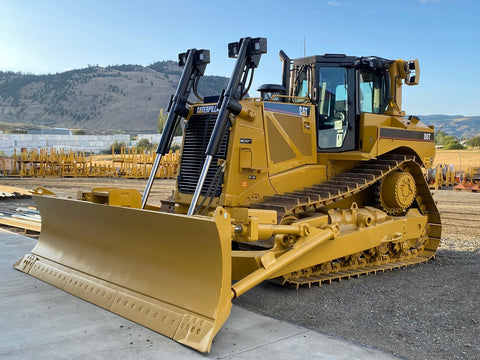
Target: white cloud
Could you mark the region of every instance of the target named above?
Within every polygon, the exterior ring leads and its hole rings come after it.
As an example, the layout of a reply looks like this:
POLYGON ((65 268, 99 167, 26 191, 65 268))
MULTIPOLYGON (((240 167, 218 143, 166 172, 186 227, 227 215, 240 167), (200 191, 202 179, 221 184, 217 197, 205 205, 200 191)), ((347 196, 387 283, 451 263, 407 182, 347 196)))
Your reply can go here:
POLYGON ((345 6, 346 4, 347 3, 342 3, 338 1, 334 0, 330 0, 329 2, 328 0, 328 5, 333 6, 345 6))

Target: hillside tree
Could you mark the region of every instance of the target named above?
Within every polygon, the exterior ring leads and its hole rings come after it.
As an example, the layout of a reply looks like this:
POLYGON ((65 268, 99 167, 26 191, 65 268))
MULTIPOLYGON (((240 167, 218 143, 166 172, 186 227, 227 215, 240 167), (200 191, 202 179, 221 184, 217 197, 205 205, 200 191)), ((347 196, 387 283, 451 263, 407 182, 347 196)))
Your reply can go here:
POLYGON ((167 114, 165 113, 164 112, 163 108, 161 108, 159 113, 157 125, 158 131, 159 134, 163 133, 163 129, 164 129, 167 118, 167 114))
POLYGON ((463 149, 464 147, 454 136, 446 134, 446 133, 442 131, 438 131, 435 135, 435 144, 438 145, 443 145, 443 148, 448 150, 449 149, 463 149))
POLYGON ((435 133, 435 144, 438 145, 444 145, 446 133, 440 130, 435 133))
MULTIPOLYGON (((166 114, 163 109, 160 109, 157 125, 159 135, 160 134, 162 134, 167 120, 168 114, 166 114)), ((182 121, 180 121, 177 126, 174 133, 174 136, 181 136, 183 133, 183 125, 182 121)))
POLYGON ((153 149, 155 144, 151 143, 149 140, 144 138, 139 141, 137 145, 137 149, 141 150, 139 151, 143 151, 147 150, 148 151, 153 149))
POLYGON ((480 135, 476 135, 478 136, 473 137, 468 141, 468 145, 475 148, 478 147, 480 147, 480 135))
POLYGON ((447 135, 446 137, 445 135, 444 145, 444 149, 450 150, 457 149, 464 149, 464 146, 456 139, 452 136, 451 135, 447 135))

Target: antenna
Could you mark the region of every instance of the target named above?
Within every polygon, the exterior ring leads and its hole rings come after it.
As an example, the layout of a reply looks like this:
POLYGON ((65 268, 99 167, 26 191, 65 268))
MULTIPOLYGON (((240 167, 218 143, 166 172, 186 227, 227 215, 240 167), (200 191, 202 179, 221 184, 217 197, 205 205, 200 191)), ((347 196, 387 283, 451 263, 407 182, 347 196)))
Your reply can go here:
POLYGON ((304 34, 304 58, 306 55, 306 37, 304 34))

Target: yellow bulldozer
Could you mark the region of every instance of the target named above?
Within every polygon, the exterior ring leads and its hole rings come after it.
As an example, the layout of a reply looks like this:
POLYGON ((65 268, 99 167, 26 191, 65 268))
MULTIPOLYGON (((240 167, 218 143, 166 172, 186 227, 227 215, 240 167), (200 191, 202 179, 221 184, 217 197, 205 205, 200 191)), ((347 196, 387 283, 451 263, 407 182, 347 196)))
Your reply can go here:
POLYGON ((227 86, 219 96, 203 98, 196 88, 211 58, 208 50, 191 49, 178 56, 183 72, 168 109, 168 117, 157 151, 155 163, 143 194, 132 189, 100 188, 80 193, 77 199, 61 198, 39 188, 34 196, 42 217, 42 231, 37 246, 14 265, 20 270, 202 352, 209 352, 214 337, 229 316, 232 300, 265 280, 299 286, 396 268, 426 261, 433 257, 441 239, 441 221, 424 176, 424 171, 432 166, 434 154, 434 129, 412 116, 407 118, 401 108, 402 85, 418 85, 420 71, 418 61, 390 60, 374 56, 360 57, 332 54, 291 59, 281 50, 282 83, 261 85, 259 98, 248 97, 253 73, 267 49, 267 39, 246 37, 228 45, 228 56, 236 60, 227 86), (176 127, 184 126, 179 172, 174 193, 160 205, 148 204, 148 198, 158 164, 169 149, 176 127))

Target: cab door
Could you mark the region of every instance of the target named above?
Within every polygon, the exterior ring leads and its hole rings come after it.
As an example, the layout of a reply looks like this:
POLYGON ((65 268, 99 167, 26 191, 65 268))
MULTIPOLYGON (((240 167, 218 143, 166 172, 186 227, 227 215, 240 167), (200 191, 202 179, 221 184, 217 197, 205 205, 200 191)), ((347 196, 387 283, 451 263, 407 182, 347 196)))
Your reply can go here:
POLYGON ((358 149, 358 141, 354 101, 354 69, 351 67, 346 67, 333 63, 321 64, 323 63, 317 63, 315 86, 317 105, 316 115, 317 127, 317 146, 319 152, 340 152, 354 150, 358 149))

